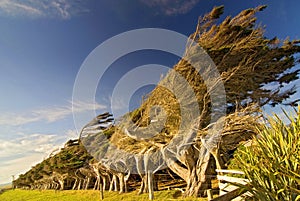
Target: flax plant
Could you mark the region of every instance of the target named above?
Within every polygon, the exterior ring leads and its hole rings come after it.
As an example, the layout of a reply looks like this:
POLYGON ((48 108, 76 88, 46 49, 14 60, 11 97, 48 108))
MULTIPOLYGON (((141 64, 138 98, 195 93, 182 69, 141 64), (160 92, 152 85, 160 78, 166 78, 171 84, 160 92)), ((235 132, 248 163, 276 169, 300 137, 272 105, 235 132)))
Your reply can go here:
POLYGON ((300 111, 300 106, 298 109, 297 117, 295 118, 283 111, 285 116, 289 119, 289 123, 284 122, 279 116, 275 115, 272 117, 268 118, 268 123, 264 125, 260 129, 258 137, 256 137, 252 146, 240 148, 235 155, 239 168, 245 172, 245 176, 250 180, 250 185, 243 186, 252 193, 255 200, 270 201, 284 201, 282 200, 291 201, 295 201, 300 200, 300 111))

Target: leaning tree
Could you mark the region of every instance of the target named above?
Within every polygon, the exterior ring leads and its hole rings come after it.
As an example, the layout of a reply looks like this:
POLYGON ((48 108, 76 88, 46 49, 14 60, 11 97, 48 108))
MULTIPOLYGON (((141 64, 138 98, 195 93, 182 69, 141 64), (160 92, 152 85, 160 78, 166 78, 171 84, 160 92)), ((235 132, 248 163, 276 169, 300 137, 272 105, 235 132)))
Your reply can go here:
MULTIPOLYGON (((263 10, 266 6, 261 6, 256 8, 244 10, 235 17, 227 17, 221 23, 217 24, 216 21, 223 12, 223 7, 214 8, 210 13, 199 19, 199 22, 195 33, 190 37, 206 50, 214 62, 221 76, 221 80, 224 85, 226 94, 227 114, 222 134, 217 147, 206 147, 213 155, 219 166, 224 166, 224 162, 228 161, 228 152, 235 149, 239 142, 249 139, 252 135, 256 133, 255 127, 256 121, 255 115, 258 108, 268 104, 272 106, 279 104, 293 105, 299 100, 288 100, 296 91, 295 87, 288 85, 298 78, 299 69, 294 67, 300 60, 294 56, 300 52, 299 41, 292 41, 286 40, 282 42, 278 38, 269 39, 264 36, 264 29, 260 26, 256 25, 255 13, 263 10), (221 153, 223 158, 219 159, 221 153)), ((205 142, 202 140, 194 140, 198 150, 193 147, 187 152, 187 156, 183 163, 179 164, 186 167, 188 178, 188 185, 185 194, 187 196, 194 195, 198 196, 203 194, 203 190, 208 186, 204 185, 210 179, 205 176, 209 174, 209 163, 214 159, 200 149, 205 149, 205 142), (189 157, 196 153, 197 157, 189 157)), ((183 59, 174 68, 195 86, 199 104, 202 109, 198 134, 197 136, 205 134, 205 130, 210 122, 211 108, 211 100, 204 85, 203 81, 191 67, 188 62, 183 59), (194 79, 198 79, 195 83, 194 79)))
MULTIPOLYGON (((296 79, 299 69, 293 67, 300 61, 295 58, 295 54, 300 52, 299 41, 292 41, 286 40, 282 42, 276 38, 269 39, 264 36, 264 29, 256 24, 255 13, 263 10, 266 6, 261 6, 256 8, 244 10, 235 17, 227 17, 220 23, 216 23, 223 12, 223 7, 217 7, 205 16, 200 18, 195 32, 189 38, 198 44, 189 43, 187 47, 186 54, 174 67, 175 71, 185 78, 194 91, 196 96, 200 113, 197 119, 197 128, 195 137, 192 145, 182 153, 178 149, 171 157, 177 158, 176 162, 168 163, 168 167, 188 182, 185 196, 200 196, 204 194, 204 190, 209 184, 210 165, 216 161, 222 168, 228 160, 228 152, 234 150, 240 142, 249 139, 255 132, 256 116, 258 108, 268 104, 274 106, 282 103, 286 104, 289 97, 295 93, 295 87, 286 86, 296 79), (211 90, 207 87, 203 78, 190 62, 193 55, 197 55, 197 45, 201 46, 213 60, 220 74, 220 79, 216 82, 223 82, 226 94, 226 114, 224 127, 220 138, 212 146, 202 137, 208 135, 208 129, 211 123, 212 106, 210 94, 211 90)), ((173 84, 176 76, 170 72, 152 92, 140 108, 131 114, 131 118, 139 127, 148 126, 153 106, 158 105, 162 107, 167 114, 167 118, 163 130, 151 140, 133 139, 131 135, 126 135, 122 129, 117 129, 111 139, 122 149, 135 152, 142 150, 145 146, 158 148, 165 147, 175 136, 180 130, 179 126, 182 115, 180 105, 174 94, 164 86, 168 84, 173 84)), ((181 87, 179 82, 178 86, 172 86, 179 88, 181 87)), ((298 100, 292 100, 292 104, 298 100)))
POLYGON ((219 19, 225 9, 221 6, 214 8, 211 12, 200 18, 195 32, 189 38, 184 56, 160 82, 138 109, 124 116, 114 127, 114 133, 108 138, 107 143, 113 144, 121 150, 137 155, 141 155, 149 150, 154 152, 159 150, 160 157, 164 157, 165 165, 187 182, 185 196, 204 196, 205 189, 209 188, 212 171, 212 167, 224 168, 230 157, 230 152, 234 151, 241 142, 249 140, 257 131, 260 107, 267 105, 288 104, 294 105, 298 100, 289 99, 296 91, 295 87, 289 85, 298 78, 299 69, 294 66, 300 62, 296 56, 300 52, 299 41, 292 41, 288 40, 282 41, 276 38, 270 39, 264 36, 264 28, 256 24, 256 13, 263 10, 266 6, 260 6, 256 8, 244 10, 234 17, 227 17, 220 23, 219 19), (213 61, 220 76, 214 80, 212 86, 207 86, 207 80, 212 72, 206 69, 196 69, 193 64, 206 65, 207 59, 203 59, 203 50, 207 53, 213 61), (211 97, 216 87, 220 85, 224 86, 225 96, 220 98, 226 99, 223 105, 214 105, 211 97), (186 83, 191 87, 197 103, 187 102, 182 107, 181 102, 173 91, 179 91, 184 98, 190 95, 186 89, 186 83), (186 108, 192 109, 196 107, 199 112, 198 118, 190 119, 189 124, 181 125, 181 121, 191 117, 186 108), (146 127, 153 127, 154 122, 158 122, 159 132, 150 139, 152 129, 147 131, 146 127), (219 132, 211 129, 219 122, 223 122, 219 132), (144 131, 143 136, 139 137, 137 131, 144 131), (187 82, 177 81, 183 78, 187 82), (223 111, 226 115, 219 115, 223 111), (185 140, 187 135, 190 140, 185 140), (163 121, 163 126, 159 124, 163 121))

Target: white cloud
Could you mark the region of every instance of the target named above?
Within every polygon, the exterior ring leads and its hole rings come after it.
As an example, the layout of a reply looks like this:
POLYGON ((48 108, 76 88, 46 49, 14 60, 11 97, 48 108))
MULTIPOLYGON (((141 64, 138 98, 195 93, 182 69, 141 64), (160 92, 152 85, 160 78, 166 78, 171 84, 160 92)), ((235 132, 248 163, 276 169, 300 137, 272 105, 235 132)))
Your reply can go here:
POLYGON ((22 137, 17 138, 13 140, 4 140, 0 139, 0 183, 6 183, 11 181, 11 174, 16 176, 21 173, 27 171, 32 166, 40 162, 52 152, 52 150, 56 149, 61 146, 60 137, 56 135, 34 134, 30 134, 30 135, 22 137))
POLYGON ((152 1, 146 0, 140 0, 140 1, 148 6, 153 8, 158 9, 164 14, 167 15, 171 15, 184 14, 189 12, 200 0, 150 0, 152 1))
MULTIPOLYGON (((116 98, 115 97, 113 101, 111 98, 111 102, 112 106, 111 106, 114 112, 115 111, 126 110, 126 109, 128 110, 129 106, 128 105, 124 99, 125 98, 119 97, 116 98)), ((129 111, 127 111, 124 114, 127 112, 129 111)))
POLYGON ((81 13, 88 12, 86 4, 89 1, 79 0, 0 0, 0 12, 2 15, 15 16, 39 17, 54 17, 64 19, 68 19, 72 17, 81 13))
POLYGON ((79 136, 77 132, 77 130, 72 130, 70 129, 66 131, 66 138, 69 139, 77 139, 79 136))
POLYGON ((0 158, 9 157, 20 155, 36 153, 50 154, 51 151, 61 145, 61 140, 66 137, 65 136, 61 136, 49 134, 28 134, 30 135, 25 135, 22 137, 18 137, 12 140, 6 140, 0 139, 1 144, 0 145, 0 158))
MULTIPOLYGON (((0 184, 11 181, 11 175, 16 175, 16 176, 22 172, 27 171, 33 165, 41 161, 46 157, 50 155, 53 151, 58 150, 64 145, 68 139, 73 139, 78 138, 77 130, 67 130, 61 135, 51 134, 31 133, 17 132, 18 128, 13 136, 0 136, 0 184)), ((18 114, 6 113, 8 114, 0 114, 0 124, 2 128, 9 127, 10 132, 21 125, 27 124, 33 122, 38 122, 42 121, 49 122, 54 122, 70 116, 74 113, 82 113, 89 111, 106 108, 105 106, 97 103, 77 102, 72 103, 70 102, 65 106, 55 107, 35 110, 28 113, 18 114)))
POLYGON ((78 113, 90 110, 105 109, 106 109, 106 106, 101 104, 95 103, 85 102, 81 102, 81 101, 79 102, 72 102, 71 105, 72 103, 72 108, 70 109, 72 109, 74 113, 78 113))
POLYGON ((45 156, 45 154, 40 153, 36 153, 34 154, 28 155, 24 157, 20 158, 18 158, 8 161, 3 162, 5 163, 0 163, 0 184, 11 182, 12 178, 12 175, 14 175, 16 179, 18 175, 27 171, 34 165, 42 161, 42 160, 45 156))
POLYGON ((54 122, 63 119, 67 117, 73 113, 79 113, 87 111, 95 110, 100 109, 104 109, 107 107, 106 106, 96 103, 77 102, 72 104, 71 101, 68 106, 55 107, 51 108, 41 109, 35 110, 27 114, 26 114, 5 113, 0 115, 0 125, 6 125, 15 126, 22 125, 34 122, 43 121, 50 122, 54 122))
POLYGON ((41 10, 38 9, 22 3, 17 1, 7 0, 1 0, 0 3, 0 7, 1 11, 2 11, 9 15, 16 15, 17 13, 20 14, 28 14, 36 16, 37 15, 42 15, 42 14, 41 10))
POLYGON ((53 151, 58 150, 62 147, 67 140, 71 138, 78 138, 75 130, 67 130, 64 135, 44 134, 34 133, 36 134, 24 134, 11 140, 0 139, 0 183, 6 183, 11 181, 11 175, 17 176, 18 174, 23 173, 30 169, 30 167, 40 162, 45 158, 49 156, 53 151))

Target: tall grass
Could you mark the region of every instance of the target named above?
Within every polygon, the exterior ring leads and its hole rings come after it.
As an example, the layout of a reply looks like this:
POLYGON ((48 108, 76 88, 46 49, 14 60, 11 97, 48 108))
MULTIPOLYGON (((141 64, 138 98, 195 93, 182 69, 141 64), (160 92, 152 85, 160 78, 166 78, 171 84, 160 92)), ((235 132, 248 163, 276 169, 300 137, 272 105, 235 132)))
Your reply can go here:
POLYGON ((248 147, 244 147, 238 150, 235 156, 239 168, 244 171, 246 176, 250 181, 250 187, 245 187, 253 194, 255 199, 265 201, 284 201, 282 200, 291 201, 300 200, 300 119, 299 106, 297 118, 294 118, 285 112, 284 113, 290 122, 288 124, 284 123, 282 119, 275 115, 274 117, 268 119, 268 123, 260 130, 259 135, 255 140, 253 146, 248 147))

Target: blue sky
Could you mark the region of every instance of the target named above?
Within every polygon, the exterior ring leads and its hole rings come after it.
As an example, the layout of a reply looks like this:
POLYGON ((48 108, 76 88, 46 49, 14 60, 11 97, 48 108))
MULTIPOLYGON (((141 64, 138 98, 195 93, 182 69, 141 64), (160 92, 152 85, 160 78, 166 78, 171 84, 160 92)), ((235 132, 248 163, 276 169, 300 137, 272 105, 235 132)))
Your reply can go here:
MULTIPOLYGON (((299 11, 300 2, 296 0, 285 1, 279 0, 258 1, 216 0, 207 1, 203 0, 177 0, 155 0, 151 1, 143 0, 114 0, 106 1, 98 0, 0 0, 0 90, 1 94, 0 103, 0 183, 10 182, 11 175, 17 175, 27 170, 34 164, 40 161, 53 150, 61 146, 69 138, 77 137, 72 117, 72 91, 76 76, 82 63, 92 50, 106 40, 120 33, 134 29, 152 27, 169 29, 188 36, 194 31, 198 17, 211 10, 214 6, 225 5, 225 11, 224 16, 237 14, 241 10, 263 4, 267 4, 268 8, 263 12, 258 14, 258 21, 266 26, 266 36, 271 37, 277 36, 282 39, 289 35, 291 39, 300 38, 299 11)), ((74 103, 78 106, 75 112, 79 113, 92 110, 96 107, 98 113, 109 110, 108 106, 111 90, 118 79, 131 68, 153 62, 171 67, 178 61, 177 57, 160 52, 146 51, 128 55, 115 62, 107 72, 107 76, 99 84, 95 103, 82 102, 74 103)), ((136 93, 131 103, 134 107, 140 100, 140 96, 145 94, 149 87, 136 93)), ((119 107, 123 107, 122 102, 119 107)), ((295 96, 299 96, 298 92, 295 96)))

